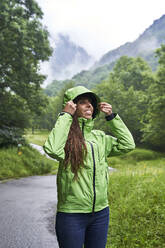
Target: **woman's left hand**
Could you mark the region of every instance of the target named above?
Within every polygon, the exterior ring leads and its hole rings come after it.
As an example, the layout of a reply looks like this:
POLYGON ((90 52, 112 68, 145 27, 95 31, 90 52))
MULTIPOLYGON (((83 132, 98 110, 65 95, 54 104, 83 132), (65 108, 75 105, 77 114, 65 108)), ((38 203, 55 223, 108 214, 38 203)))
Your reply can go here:
POLYGON ((107 115, 111 115, 112 113, 112 106, 109 104, 105 102, 100 102, 99 104, 99 108, 101 112, 105 113, 107 115))

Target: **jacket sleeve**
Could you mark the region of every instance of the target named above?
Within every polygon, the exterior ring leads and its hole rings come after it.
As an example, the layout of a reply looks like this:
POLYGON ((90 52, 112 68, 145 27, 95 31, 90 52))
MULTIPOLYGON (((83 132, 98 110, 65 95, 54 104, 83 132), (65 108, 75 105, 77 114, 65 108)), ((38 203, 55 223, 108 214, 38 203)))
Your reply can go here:
POLYGON ((51 157, 56 159, 59 161, 64 159, 65 157, 65 153, 64 149, 68 136, 71 124, 72 124, 72 117, 70 114, 66 113, 62 113, 62 115, 59 115, 54 127, 50 133, 43 147, 44 151, 51 157))
POLYGON ((134 139, 133 138, 130 132, 124 123, 121 119, 118 114, 112 120, 108 121, 109 126, 111 131, 114 136, 106 135, 106 156, 114 156, 123 154, 128 152, 134 149, 135 147, 134 139))

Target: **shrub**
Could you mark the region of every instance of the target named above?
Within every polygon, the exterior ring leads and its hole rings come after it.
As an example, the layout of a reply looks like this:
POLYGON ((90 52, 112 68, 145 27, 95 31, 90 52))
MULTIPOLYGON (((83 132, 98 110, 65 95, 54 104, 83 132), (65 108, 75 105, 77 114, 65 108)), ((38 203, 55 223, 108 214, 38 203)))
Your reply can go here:
POLYGON ((23 137, 23 130, 19 128, 15 127, 11 127, 3 125, 3 126, 0 127, 0 147, 2 147, 12 145, 16 145, 20 143, 25 144, 25 139, 23 137))
POLYGON ((162 154, 161 153, 150 150, 144 149, 140 149, 136 148, 136 149, 132 151, 127 154, 120 156, 120 158, 130 160, 139 162, 138 161, 150 160, 154 160, 161 157, 162 156, 164 155, 162 154))

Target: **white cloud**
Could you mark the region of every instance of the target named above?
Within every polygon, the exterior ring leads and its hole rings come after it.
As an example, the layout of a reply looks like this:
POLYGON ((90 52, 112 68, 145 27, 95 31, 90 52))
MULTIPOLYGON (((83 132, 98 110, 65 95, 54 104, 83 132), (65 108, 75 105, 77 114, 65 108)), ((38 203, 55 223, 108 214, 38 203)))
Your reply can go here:
POLYGON ((154 20, 160 18, 165 12, 165 1, 159 0, 155 1, 151 0, 113 0, 45 0, 37 0, 44 13, 44 22, 53 38, 58 32, 62 32, 68 34, 72 40, 85 48, 89 53, 98 58, 104 53, 121 45, 128 41, 134 41, 146 28, 152 24, 154 20))

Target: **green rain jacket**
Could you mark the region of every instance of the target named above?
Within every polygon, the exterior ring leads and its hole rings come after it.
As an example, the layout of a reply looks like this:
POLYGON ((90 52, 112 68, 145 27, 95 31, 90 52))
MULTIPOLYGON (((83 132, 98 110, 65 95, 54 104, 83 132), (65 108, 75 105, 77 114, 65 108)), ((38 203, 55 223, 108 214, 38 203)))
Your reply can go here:
MULTIPOLYGON (((73 180, 74 175, 71 171, 70 165, 65 170, 63 163, 65 157, 65 153, 64 149, 72 121, 72 117, 70 114, 62 112, 58 117, 54 127, 48 137, 44 145, 44 150, 49 156, 58 160, 59 162, 59 167, 57 175, 57 184, 58 198, 57 211, 71 213, 87 213, 96 212, 101 210, 108 206, 108 198, 107 194, 108 188, 109 172, 108 168, 107 157, 126 153, 134 149, 135 147, 134 141, 131 134, 121 119, 118 114, 111 120, 107 122, 110 130, 114 136, 106 135, 103 131, 93 130, 94 120, 92 119, 79 118, 80 129, 82 130, 87 148, 87 155, 84 162, 84 166, 78 173, 78 180, 73 180)), ((64 96, 64 106, 68 100, 72 100, 79 95, 84 93, 91 92, 83 86, 79 86, 67 90, 64 96)), ((98 102, 99 98, 95 95, 98 102)))

